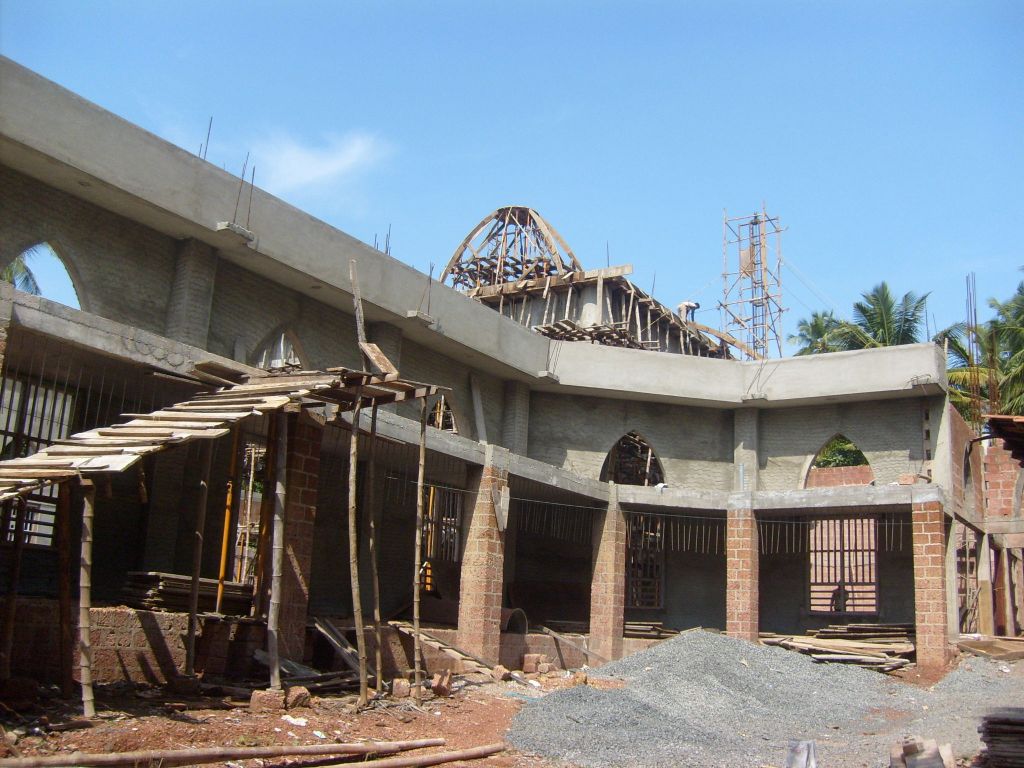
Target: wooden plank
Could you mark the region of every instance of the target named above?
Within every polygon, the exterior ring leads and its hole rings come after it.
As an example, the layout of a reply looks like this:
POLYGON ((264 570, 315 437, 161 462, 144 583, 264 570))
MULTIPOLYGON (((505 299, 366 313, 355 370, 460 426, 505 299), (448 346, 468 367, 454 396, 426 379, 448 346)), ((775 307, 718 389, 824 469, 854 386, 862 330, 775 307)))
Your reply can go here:
POLYGON ((539 629, 549 636, 553 637, 556 641, 564 644, 584 654, 588 657, 593 658, 603 663, 609 660, 598 654, 590 650, 568 638, 552 630, 545 626, 541 625, 539 629))
POLYGON ((368 342, 360 342, 359 347, 362 352, 377 369, 381 373, 387 375, 398 375, 398 370, 376 344, 368 342))

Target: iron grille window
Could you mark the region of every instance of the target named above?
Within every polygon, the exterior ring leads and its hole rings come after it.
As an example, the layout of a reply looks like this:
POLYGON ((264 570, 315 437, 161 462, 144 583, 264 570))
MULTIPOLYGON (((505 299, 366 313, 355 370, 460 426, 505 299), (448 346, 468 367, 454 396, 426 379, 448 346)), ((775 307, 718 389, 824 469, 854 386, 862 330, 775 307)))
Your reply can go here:
POLYGON ((852 518, 830 518, 813 521, 809 527, 809 603, 811 613, 872 614, 878 610, 877 552, 878 548, 877 521, 873 516, 852 518))
POLYGON ((462 523, 463 491, 432 485, 424 489, 425 496, 422 544, 423 548, 422 555, 425 562, 445 561, 454 563, 459 561, 462 523))
POLYGON ((664 519, 661 515, 633 514, 629 516, 627 548, 628 555, 627 572, 626 608, 652 609, 664 608, 664 519))

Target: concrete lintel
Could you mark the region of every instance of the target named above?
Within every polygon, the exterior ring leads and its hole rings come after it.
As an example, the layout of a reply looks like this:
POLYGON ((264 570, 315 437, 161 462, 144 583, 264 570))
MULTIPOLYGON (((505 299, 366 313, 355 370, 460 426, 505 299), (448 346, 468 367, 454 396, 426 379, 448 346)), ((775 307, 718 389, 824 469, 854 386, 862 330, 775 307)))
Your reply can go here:
POLYGON ((985 520, 980 522, 980 526, 986 533, 993 534, 1020 535, 1024 535, 1024 519, 1012 520, 1008 519, 1000 520, 985 520))
POLYGON ((609 497, 608 484, 580 476, 570 471, 527 457, 511 453, 508 457, 508 470, 511 475, 536 482, 603 502, 607 502, 609 497))
MULTIPOLYGON (((428 450, 443 454, 481 467, 485 462, 485 446, 473 440, 428 426, 426 433, 426 446, 428 450)), ((380 436, 413 445, 419 443, 419 424, 417 420, 407 418, 385 410, 378 410, 377 432, 380 436)), ((370 409, 362 409, 360 423, 362 429, 369 430, 371 421, 370 409)), ((339 414, 339 418, 347 424, 351 424, 351 412, 339 414)))
POLYGON ((668 487, 663 488, 643 486, 618 485, 619 503, 631 505, 642 505, 648 507, 662 507, 723 510, 728 507, 731 495, 724 491, 699 491, 668 487))
POLYGON ((16 325, 103 354, 147 365, 170 372, 188 375, 194 362, 212 361, 227 369, 247 374, 259 374, 260 370, 214 354, 206 350, 184 344, 159 335, 65 306, 41 297, 14 292, 13 320, 16 325))
POLYGON ((937 501, 942 503, 944 499, 941 489, 932 485, 903 486, 899 485, 880 486, 853 486, 783 491, 760 491, 752 494, 753 508, 757 510, 823 509, 853 507, 879 507, 910 504, 918 502, 937 501))

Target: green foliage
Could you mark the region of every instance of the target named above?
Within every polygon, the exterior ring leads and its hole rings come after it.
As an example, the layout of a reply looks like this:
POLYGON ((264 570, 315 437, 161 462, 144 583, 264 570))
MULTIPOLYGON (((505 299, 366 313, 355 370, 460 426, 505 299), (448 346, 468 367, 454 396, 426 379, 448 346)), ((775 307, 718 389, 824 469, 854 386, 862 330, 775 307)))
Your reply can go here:
POLYGON ((40 289, 34 275, 26 263, 32 251, 27 251, 13 260, 0 271, 0 280, 10 283, 18 290, 35 295, 40 295, 40 289))
POLYGON ((814 467, 828 467, 861 466, 869 464, 866 457, 853 443, 841 435, 837 435, 820 451, 813 464, 814 467))
POLYGON ((798 322, 796 334, 791 334, 788 338, 789 343, 799 344, 800 348, 795 354, 799 356, 837 351, 838 348, 830 338, 830 334, 834 332, 839 323, 831 311, 824 312, 814 311, 809 319, 802 319, 798 322))

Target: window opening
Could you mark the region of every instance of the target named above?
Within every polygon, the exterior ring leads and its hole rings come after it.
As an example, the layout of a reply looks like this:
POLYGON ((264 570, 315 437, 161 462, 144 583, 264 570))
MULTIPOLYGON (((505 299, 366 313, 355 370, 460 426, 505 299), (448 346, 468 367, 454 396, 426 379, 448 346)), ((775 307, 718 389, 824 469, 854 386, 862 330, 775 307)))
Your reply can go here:
POLYGON ((427 425, 438 429, 458 434, 458 430, 454 414, 446 397, 442 394, 428 413, 427 425))
POLYGON ((628 559, 627 563, 626 608, 659 609, 664 608, 664 516, 658 515, 636 513, 629 516, 627 531, 627 547, 628 559))
POLYGON ((872 614, 877 612, 878 603, 877 550, 877 520, 872 517, 827 518, 812 521, 809 528, 810 612, 815 613, 854 614, 872 614))
POLYGON ((643 436, 636 432, 630 432, 621 438, 610 451, 605 461, 601 474, 601 481, 613 481, 622 485, 636 485, 653 486, 664 482, 664 475, 661 464, 652 447, 643 436))
POLYGON ((257 356, 257 367, 264 369, 293 368, 302 368, 302 363, 290 334, 286 331, 282 331, 260 350, 257 356))
POLYGON ((76 287, 64 263, 50 244, 43 242, 28 248, 4 267, 0 272, 0 280, 10 283, 18 290, 52 300, 76 309, 81 307, 76 287))

